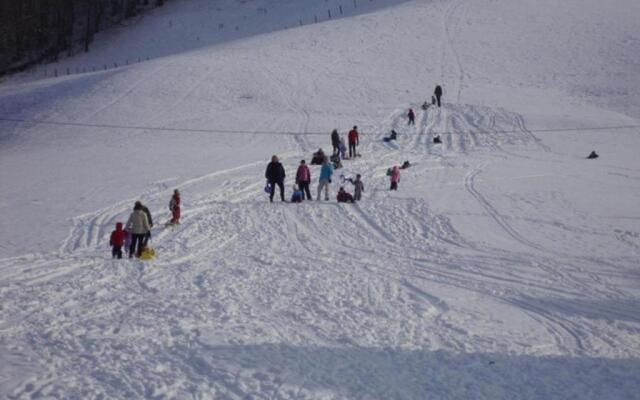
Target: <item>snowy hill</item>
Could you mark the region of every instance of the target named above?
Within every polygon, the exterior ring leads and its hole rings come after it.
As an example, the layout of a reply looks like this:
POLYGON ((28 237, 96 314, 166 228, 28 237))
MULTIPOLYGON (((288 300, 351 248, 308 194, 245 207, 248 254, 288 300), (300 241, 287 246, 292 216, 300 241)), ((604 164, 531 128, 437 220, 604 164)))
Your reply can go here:
MULTIPOLYGON (((640 145, 640 5, 632 0, 494 1, 225 1, 186 0, 169 3, 127 27, 101 34, 91 52, 0 83, 0 207, 3 222, 0 240, 0 393, 7 398, 444 399, 633 399, 640 393, 640 214, 640 162, 636 152, 640 145), (361 130, 360 158, 345 161, 330 185, 333 200, 343 176, 363 175, 365 198, 356 205, 317 201, 294 204, 270 203, 263 191, 265 166, 273 153, 282 158, 288 197, 298 163, 320 147, 330 149, 329 132, 336 127, 343 135, 355 124, 361 130), (159 255, 154 261, 111 260, 107 240, 117 221, 126 221, 137 199, 148 205, 157 222, 151 243, 159 255), (183 192, 183 224, 177 228, 164 228, 172 189, 183 192), (407 160, 413 165, 402 172, 399 192, 390 192, 386 169, 407 160), (419 109, 438 83, 444 86, 443 108, 419 109), (92 70, 98 71, 51 77, 51 71, 92 70), (407 126, 406 111, 416 109, 416 126, 407 126), (584 159, 594 148, 602 156, 596 160, 584 159), (399 140, 383 142, 393 128, 399 140)), ((314 198, 319 168, 312 169, 314 198)))

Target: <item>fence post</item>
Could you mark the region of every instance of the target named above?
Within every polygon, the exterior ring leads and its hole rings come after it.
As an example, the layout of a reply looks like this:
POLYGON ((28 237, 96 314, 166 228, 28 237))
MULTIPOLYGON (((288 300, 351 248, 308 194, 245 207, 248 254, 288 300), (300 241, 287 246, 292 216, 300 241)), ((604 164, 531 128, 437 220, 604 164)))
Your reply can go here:
POLYGON ((66 69, 67 75, 70 75, 70 69, 68 66, 66 69))
POLYGON ((299 25, 302 26, 303 24, 302 20, 300 19, 299 21, 299 25))
POLYGON ((315 16, 314 14, 314 20, 316 24, 318 21, 316 14, 315 16))
POLYGON ((116 64, 114 61, 114 68, 118 68, 117 62, 116 64))
POLYGON ((331 19, 331 11, 330 10, 326 10, 328 11, 328 19, 331 19))
POLYGON ((341 16, 343 13, 342 5, 339 5, 339 9, 341 16))

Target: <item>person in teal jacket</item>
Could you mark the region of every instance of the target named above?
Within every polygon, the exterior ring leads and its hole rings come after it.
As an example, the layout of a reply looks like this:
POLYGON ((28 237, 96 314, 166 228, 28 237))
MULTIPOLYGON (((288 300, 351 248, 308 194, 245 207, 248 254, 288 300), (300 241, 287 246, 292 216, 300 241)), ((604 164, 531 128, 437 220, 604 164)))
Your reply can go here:
POLYGON ((323 187, 325 191, 325 200, 329 202, 329 185, 331 182, 331 178, 334 170, 331 164, 325 159, 321 168, 317 193, 317 200, 319 201, 321 197, 321 194, 323 187))

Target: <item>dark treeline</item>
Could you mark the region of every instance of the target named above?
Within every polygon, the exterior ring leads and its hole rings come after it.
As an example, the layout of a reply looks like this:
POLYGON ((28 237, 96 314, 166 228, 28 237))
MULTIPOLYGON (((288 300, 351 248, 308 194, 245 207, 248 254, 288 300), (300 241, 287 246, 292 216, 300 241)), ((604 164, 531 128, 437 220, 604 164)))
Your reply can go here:
POLYGON ((95 33, 114 25, 147 9, 163 5, 166 0, 0 0, 0 75, 22 70, 36 63, 56 61, 61 54, 70 55, 82 51, 88 51, 95 33))

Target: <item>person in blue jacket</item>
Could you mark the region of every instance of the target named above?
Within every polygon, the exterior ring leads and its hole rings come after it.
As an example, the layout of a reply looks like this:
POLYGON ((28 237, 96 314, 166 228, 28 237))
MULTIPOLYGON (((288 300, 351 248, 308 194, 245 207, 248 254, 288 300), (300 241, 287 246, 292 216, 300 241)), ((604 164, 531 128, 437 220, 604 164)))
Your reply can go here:
POLYGON ((329 185, 331 182, 331 178, 334 171, 333 166, 325 159, 320 172, 318 188, 317 193, 317 200, 319 201, 321 198, 321 194, 323 187, 325 190, 325 200, 329 202, 329 185))

